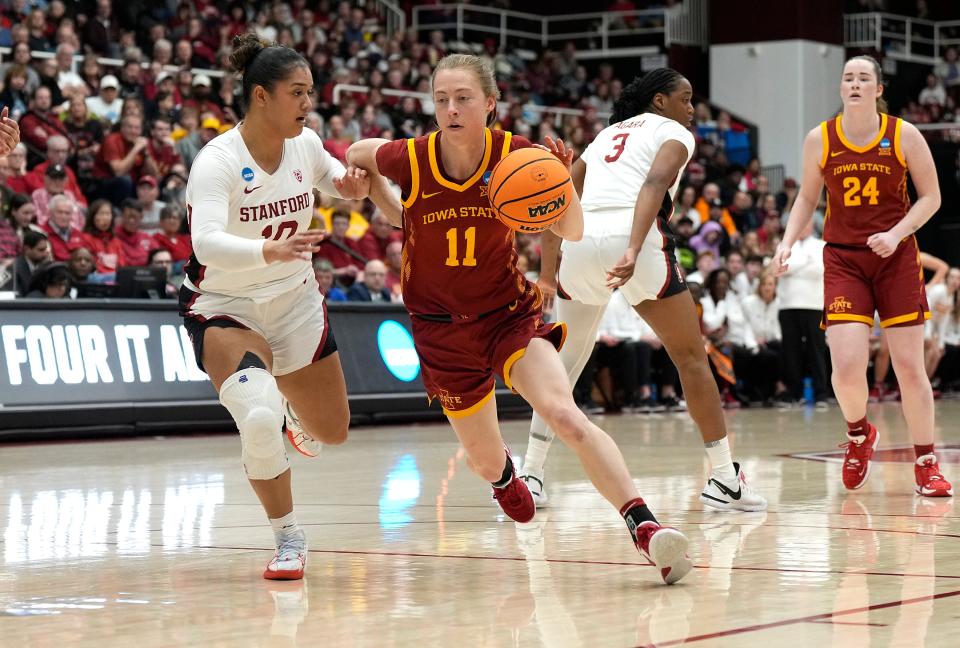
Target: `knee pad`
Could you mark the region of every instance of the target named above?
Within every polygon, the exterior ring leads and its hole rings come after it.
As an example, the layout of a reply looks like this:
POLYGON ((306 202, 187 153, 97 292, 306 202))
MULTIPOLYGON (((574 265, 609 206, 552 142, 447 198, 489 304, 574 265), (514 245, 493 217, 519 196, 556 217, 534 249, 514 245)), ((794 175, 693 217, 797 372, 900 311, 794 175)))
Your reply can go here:
POLYGON ((221 386, 220 401, 233 417, 240 431, 243 464, 249 479, 267 480, 277 477, 289 468, 289 460, 284 446, 282 433, 283 417, 281 412, 282 398, 273 376, 264 369, 246 368, 231 375, 221 386))

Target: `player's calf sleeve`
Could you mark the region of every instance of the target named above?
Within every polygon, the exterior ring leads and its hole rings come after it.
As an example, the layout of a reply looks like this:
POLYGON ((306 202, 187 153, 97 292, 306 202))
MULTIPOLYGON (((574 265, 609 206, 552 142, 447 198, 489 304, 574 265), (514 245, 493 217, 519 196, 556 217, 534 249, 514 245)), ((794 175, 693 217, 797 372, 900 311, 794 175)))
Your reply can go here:
POLYGON ((233 417, 240 432, 242 447, 242 460, 247 475, 250 479, 267 480, 277 477, 289 468, 289 461, 283 442, 281 431, 283 420, 281 412, 282 397, 277 387, 275 378, 265 369, 252 367, 242 369, 231 375, 222 385, 220 391, 220 401, 233 417))

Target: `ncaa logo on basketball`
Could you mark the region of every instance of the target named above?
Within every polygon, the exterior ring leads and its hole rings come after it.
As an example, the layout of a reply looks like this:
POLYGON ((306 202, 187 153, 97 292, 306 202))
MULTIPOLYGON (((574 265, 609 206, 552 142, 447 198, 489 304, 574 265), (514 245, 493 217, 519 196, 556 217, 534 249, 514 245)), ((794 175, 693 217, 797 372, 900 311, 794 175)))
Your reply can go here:
POLYGON ((565 194, 562 194, 554 199, 541 204, 528 207, 528 214, 530 218, 541 217, 552 213, 565 206, 566 198, 565 194))
POLYGON ((254 171, 248 167, 244 167, 241 172, 241 176, 244 181, 249 182, 254 179, 254 171))
POLYGON ((406 382, 412 381, 419 375, 420 365, 419 358, 415 349, 412 336, 401 324, 393 320, 386 320, 380 324, 377 333, 377 344, 381 358, 389 372, 397 379, 406 382))

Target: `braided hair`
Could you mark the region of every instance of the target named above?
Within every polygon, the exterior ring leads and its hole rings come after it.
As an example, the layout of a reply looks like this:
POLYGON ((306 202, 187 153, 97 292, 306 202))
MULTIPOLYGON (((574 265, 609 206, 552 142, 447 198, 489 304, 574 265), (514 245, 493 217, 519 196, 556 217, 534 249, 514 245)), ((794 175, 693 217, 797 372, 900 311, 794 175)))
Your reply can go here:
POLYGON ((684 77, 678 72, 670 68, 656 68, 642 77, 637 77, 628 85, 624 89, 619 99, 615 102, 609 124, 614 124, 641 113, 648 112, 654 98, 658 94, 670 94, 677 88, 684 77))

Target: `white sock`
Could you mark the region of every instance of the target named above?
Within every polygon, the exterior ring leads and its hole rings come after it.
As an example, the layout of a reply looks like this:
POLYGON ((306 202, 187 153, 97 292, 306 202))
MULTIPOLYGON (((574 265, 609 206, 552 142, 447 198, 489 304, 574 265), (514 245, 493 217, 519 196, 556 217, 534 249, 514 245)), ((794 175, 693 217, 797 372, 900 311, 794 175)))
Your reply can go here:
POLYGON ((736 480, 736 473, 733 464, 727 436, 716 441, 705 443, 705 451, 711 463, 714 476, 719 477, 723 480, 728 482, 736 480))
POLYGON ((291 512, 278 519, 269 519, 276 537, 291 535, 301 531, 295 515, 292 510, 291 512))

